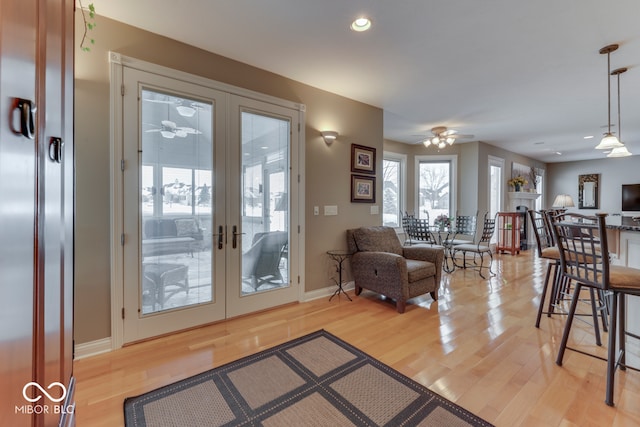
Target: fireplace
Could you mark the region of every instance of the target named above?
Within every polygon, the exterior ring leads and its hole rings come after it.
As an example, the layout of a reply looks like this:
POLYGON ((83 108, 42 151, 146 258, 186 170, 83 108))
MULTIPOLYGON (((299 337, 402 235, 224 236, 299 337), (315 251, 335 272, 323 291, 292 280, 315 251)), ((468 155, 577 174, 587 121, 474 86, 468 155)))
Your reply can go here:
MULTIPOLYGON (((524 207, 527 209, 535 209, 535 202, 541 195, 537 193, 523 192, 508 192, 509 210, 511 212, 519 212, 518 208, 524 207)), ((533 230, 531 229, 532 225, 527 220, 528 215, 525 210, 523 214, 523 225, 522 229, 527 237, 527 239, 521 238, 521 245, 523 242, 525 248, 530 246, 534 248, 536 243, 534 237, 533 230)))

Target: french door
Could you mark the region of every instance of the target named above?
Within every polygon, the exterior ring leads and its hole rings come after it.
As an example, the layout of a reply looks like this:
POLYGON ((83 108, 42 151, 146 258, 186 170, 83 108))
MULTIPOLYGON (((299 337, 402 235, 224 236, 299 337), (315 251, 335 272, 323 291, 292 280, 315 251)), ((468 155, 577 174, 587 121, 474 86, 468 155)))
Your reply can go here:
POLYGON ((291 255, 297 247, 297 238, 291 236, 292 206, 296 196, 290 179, 297 153, 298 112, 290 108, 252 99, 207 86, 123 66, 124 93, 122 97, 123 159, 123 269, 124 343, 135 341, 294 301, 298 299, 298 284, 290 278, 297 277, 297 259, 291 255))

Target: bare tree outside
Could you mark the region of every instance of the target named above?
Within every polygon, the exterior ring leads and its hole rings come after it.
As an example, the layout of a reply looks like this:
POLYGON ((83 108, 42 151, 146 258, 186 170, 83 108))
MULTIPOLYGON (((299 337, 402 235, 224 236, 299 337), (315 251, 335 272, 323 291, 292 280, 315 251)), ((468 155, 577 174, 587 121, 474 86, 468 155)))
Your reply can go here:
POLYGON ((420 200, 419 203, 420 208, 418 214, 420 218, 429 218, 432 220, 439 215, 444 214, 450 216, 449 208, 450 204, 450 162, 421 162, 419 169, 420 184, 419 193, 420 200))
POLYGON ((400 227, 399 186, 400 161, 392 160, 384 159, 383 164, 383 225, 387 226, 400 227))

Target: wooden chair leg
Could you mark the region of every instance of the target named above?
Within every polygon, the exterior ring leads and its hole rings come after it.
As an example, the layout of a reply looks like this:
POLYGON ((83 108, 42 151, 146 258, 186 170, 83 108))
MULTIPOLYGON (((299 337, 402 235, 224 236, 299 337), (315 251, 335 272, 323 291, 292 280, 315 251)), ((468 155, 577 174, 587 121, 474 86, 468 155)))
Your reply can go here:
POLYGON ((355 285, 354 288, 355 295, 358 296, 360 295, 362 291, 362 287, 355 285))
POLYGON ((430 292, 430 294, 433 300, 436 301, 438 300, 438 293, 437 291, 434 291, 430 292))
POLYGON ((401 314, 405 312, 406 302, 407 301, 401 300, 397 300, 396 302, 396 306, 397 312, 401 314))

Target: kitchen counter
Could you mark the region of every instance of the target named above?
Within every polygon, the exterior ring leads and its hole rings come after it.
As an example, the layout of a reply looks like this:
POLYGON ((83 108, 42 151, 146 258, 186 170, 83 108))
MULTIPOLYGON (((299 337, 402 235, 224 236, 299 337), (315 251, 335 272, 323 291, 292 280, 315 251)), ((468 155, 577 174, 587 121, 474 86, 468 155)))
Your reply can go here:
POLYGON ((640 231, 640 220, 635 220, 630 216, 606 216, 606 224, 608 229, 614 229, 622 231, 640 231))

